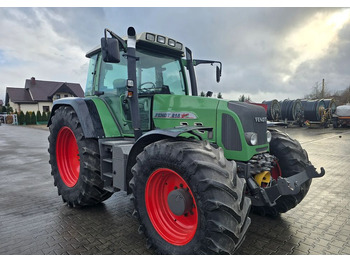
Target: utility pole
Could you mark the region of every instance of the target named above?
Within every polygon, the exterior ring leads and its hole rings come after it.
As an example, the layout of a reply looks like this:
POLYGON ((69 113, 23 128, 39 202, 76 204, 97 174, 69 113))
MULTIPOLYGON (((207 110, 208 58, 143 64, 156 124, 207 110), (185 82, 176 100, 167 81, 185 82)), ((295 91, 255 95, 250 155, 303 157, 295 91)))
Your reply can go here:
POLYGON ((324 78, 322 81, 322 85, 321 98, 324 98, 325 84, 324 78))

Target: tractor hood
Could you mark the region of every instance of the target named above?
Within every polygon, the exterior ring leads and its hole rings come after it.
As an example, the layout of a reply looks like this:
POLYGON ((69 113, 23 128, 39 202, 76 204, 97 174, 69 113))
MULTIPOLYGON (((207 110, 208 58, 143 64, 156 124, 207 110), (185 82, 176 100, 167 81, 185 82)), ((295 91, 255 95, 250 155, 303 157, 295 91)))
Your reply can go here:
POLYGON ((260 153, 267 152, 269 148, 267 141, 267 123, 266 113, 263 107, 240 102, 228 101, 221 99, 194 96, 178 95, 154 95, 152 115, 154 125, 156 129, 163 129, 172 128, 180 126, 200 126, 213 128, 213 136, 209 138, 203 131, 202 138, 216 144, 224 149, 226 158, 244 161, 248 161, 253 155, 260 153), (246 139, 253 134, 257 135, 257 143, 254 145, 249 144, 246 139))

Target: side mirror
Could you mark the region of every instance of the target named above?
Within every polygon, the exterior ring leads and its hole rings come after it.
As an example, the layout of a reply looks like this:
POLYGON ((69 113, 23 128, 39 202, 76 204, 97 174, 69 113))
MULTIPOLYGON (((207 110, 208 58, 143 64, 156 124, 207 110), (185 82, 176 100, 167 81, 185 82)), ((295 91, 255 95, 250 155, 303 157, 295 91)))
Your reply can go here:
POLYGON ((216 65, 216 82, 219 83, 220 82, 221 74, 221 70, 218 65, 217 67, 216 65))
POLYGON ((120 62, 120 58, 119 43, 118 39, 103 37, 105 38, 101 38, 101 43, 102 57, 104 62, 114 63, 118 63, 120 62))

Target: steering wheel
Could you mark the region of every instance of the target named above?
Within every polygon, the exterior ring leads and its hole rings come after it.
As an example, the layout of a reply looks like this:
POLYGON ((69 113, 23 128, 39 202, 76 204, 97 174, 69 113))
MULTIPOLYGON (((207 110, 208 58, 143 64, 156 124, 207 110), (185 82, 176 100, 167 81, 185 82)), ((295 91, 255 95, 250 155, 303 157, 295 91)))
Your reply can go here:
POLYGON ((140 88, 145 85, 148 84, 153 86, 149 88, 152 89, 152 88, 155 89, 156 87, 154 83, 152 82, 145 82, 141 84, 140 87, 140 88))

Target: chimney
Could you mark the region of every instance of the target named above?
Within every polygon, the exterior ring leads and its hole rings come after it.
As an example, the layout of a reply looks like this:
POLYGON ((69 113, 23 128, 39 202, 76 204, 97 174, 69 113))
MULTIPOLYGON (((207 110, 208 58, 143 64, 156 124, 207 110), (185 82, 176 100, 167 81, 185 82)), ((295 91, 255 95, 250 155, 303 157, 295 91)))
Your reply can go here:
POLYGON ((36 84, 35 77, 31 77, 31 85, 35 85, 36 84))

